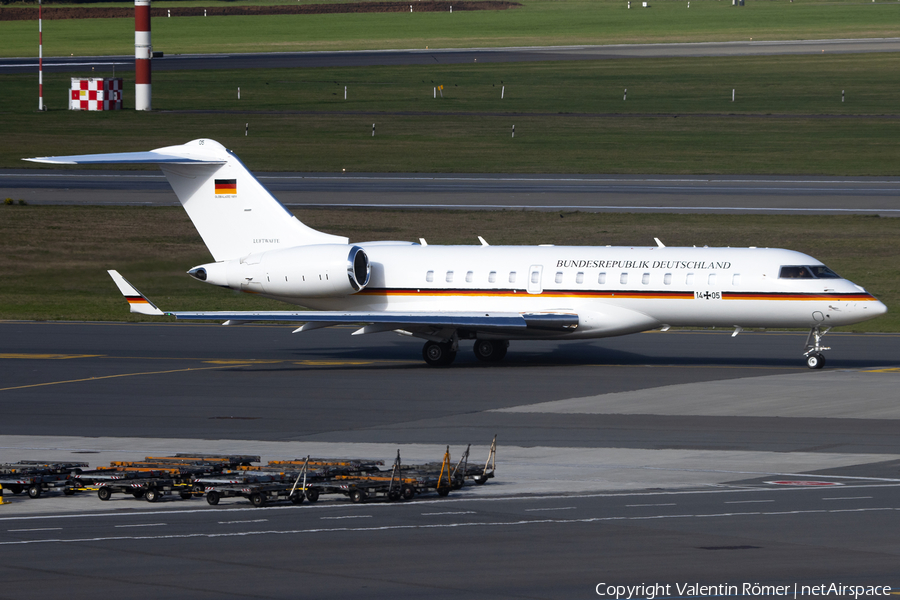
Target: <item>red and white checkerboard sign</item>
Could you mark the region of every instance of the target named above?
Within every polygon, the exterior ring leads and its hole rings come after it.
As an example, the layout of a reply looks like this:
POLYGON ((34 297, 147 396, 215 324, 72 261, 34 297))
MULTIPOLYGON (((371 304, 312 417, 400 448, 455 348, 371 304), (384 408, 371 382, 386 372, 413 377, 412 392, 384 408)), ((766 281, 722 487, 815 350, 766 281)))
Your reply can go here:
POLYGON ((122 94, 123 82, 122 78, 71 78, 71 83, 69 105, 70 110, 86 110, 91 111, 122 110, 122 94))

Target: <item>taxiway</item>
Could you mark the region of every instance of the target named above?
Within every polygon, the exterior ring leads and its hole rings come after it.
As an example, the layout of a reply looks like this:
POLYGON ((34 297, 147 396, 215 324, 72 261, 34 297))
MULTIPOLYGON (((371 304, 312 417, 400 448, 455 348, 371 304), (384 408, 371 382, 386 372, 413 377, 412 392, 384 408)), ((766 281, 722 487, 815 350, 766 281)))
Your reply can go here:
POLYGON ((793 584, 839 580, 845 584, 898 586, 892 523, 900 507, 900 411, 895 402, 900 360, 896 335, 831 334, 827 369, 810 373, 800 359, 802 333, 694 331, 643 334, 581 343, 515 342, 504 364, 485 366, 463 350, 452 368, 432 369, 421 363, 419 343, 390 334, 354 337, 346 327, 291 336, 289 327, 249 325, 235 328, 198 324, 44 323, 0 323, 0 454, 4 461, 24 458, 89 460, 95 466, 167 451, 253 453, 268 459, 319 455, 391 458, 398 449, 406 460, 435 460, 449 443, 455 457, 471 442, 473 458, 483 458, 491 436, 498 434, 497 478, 486 485, 409 503, 353 505, 342 499, 256 509, 239 500, 211 507, 199 499, 152 504, 128 498, 101 503, 95 496, 9 496, 0 510, 1 577, 5 582, 27 582, 35 594, 73 585, 81 589, 127 587, 129 596, 280 597, 293 593, 324 598, 426 594, 430 597, 595 598, 598 583, 683 582, 793 584))

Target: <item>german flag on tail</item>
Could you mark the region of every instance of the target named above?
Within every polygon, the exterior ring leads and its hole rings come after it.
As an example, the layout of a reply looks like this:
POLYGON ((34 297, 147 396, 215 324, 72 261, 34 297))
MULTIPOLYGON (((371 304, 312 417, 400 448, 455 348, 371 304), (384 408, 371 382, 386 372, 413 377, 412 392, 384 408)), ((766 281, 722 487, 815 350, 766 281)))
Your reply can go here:
POLYGON ((215 179, 215 195, 237 195, 237 186, 236 179, 215 179))

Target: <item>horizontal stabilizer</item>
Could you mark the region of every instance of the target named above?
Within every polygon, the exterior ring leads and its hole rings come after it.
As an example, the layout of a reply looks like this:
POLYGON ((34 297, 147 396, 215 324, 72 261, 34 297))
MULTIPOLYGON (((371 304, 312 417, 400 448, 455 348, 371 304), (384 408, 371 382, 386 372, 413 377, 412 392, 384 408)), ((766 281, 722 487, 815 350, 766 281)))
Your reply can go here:
POLYGON ((224 159, 211 156, 205 156, 195 153, 183 152, 184 146, 171 148, 181 152, 169 152, 170 148, 163 148, 153 151, 60 156, 30 158, 22 159, 31 162, 50 164, 184 164, 207 164, 220 165, 225 163, 224 159))

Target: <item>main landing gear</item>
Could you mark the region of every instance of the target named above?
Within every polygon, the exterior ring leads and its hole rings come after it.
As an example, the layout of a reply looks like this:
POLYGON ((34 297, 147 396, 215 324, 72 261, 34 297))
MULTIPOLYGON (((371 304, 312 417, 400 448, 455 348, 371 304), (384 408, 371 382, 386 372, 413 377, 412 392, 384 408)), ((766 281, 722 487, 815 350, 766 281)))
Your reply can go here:
POLYGON ((474 353, 477 359, 484 362, 499 362, 505 357, 509 344, 508 340, 486 340, 476 339, 473 347, 474 353))
MULTIPOLYGON (((429 341, 425 343, 422 353, 424 361, 430 366, 448 366, 455 360, 459 342, 455 339, 450 341, 441 342, 429 341)), ((477 359, 484 362, 499 362, 505 357, 509 344, 509 340, 488 340, 476 339, 473 347, 474 353, 477 359)))
POLYGON ((822 338, 830 331, 831 327, 823 328, 816 326, 811 328, 807 338, 804 355, 806 359, 807 366, 811 369, 822 369, 825 364, 825 358, 822 352, 830 349, 830 347, 826 347, 821 344, 822 338))
POLYGON ((425 362, 430 366, 448 366, 455 360, 457 351, 454 347, 453 342, 441 342, 427 341, 424 346, 422 352, 425 362))

